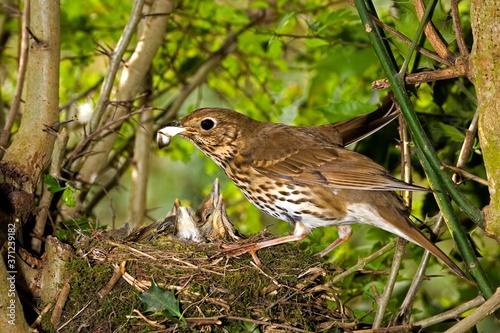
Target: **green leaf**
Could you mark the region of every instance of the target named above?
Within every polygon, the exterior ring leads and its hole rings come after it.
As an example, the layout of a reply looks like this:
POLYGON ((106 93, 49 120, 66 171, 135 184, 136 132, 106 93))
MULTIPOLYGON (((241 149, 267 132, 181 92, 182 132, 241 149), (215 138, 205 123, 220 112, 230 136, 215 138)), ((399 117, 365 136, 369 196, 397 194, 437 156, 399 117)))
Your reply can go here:
POLYGON ((67 184, 64 190, 62 197, 63 202, 69 207, 74 207, 76 203, 76 201, 74 195, 75 194, 80 192, 80 191, 69 184, 67 184))
MULTIPOLYGON (((278 34, 282 31, 284 27, 288 25, 290 21, 296 14, 295 12, 291 12, 291 13, 286 14, 281 20, 278 25, 278 26, 275 31, 276 34, 278 34)), ((268 48, 271 49, 272 49, 272 47, 278 39, 273 34, 269 40, 268 44, 268 48)))
POLYGON ((441 136, 448 137, 453 141, 456 142, 462 143, 465 139, 465 134, 461 132, 455 127, 442 123, 439 122, 432 125, 432 130, 437 134, 441 136))
POLYGON ((290 12, 283 17, 279 23, 277 28, 276 31, 277 32, 279 33, 285 26, 289 24, 290 20, 294 17, 295 17, 296 13, 294 12, 290 12))
POLYGON ((341 24, 346 21, 348 22, 351 21, 358 20, 358 17, 351 12, 344 9, 340 9, 338 10, 330 12, 324 21, 321 26, 317 27, 317 33, 321 33, 322 32, 326 29, 332 26, 336 28, 337 28, 343 25, 341 24))
POLYGON ((152 277, 152 283, 150 288, 139 296, 140 299, 146 307, 146 312, 152 312, 163 315, 176 322, 180 321, 174 317, 182 318, 182 315, 180 311, 179 301, 177 300, 173 291, 162 288, 158 286, 152 277))
POLYGON ((48 174, 44 174, 44 180, 45 184, 49 185, 48 190, 48 191, 52 193, 56 193, 64 190, 65 189, 64 187, 60 187, 56 179, 50 175, 48 174))
POLYGON ((76 201, 73 195, 73 193, 69 188, 65 188, 64 191, 62 195, 62 199, 65 204, 69 207, 74 207, 76 203, 76 201))

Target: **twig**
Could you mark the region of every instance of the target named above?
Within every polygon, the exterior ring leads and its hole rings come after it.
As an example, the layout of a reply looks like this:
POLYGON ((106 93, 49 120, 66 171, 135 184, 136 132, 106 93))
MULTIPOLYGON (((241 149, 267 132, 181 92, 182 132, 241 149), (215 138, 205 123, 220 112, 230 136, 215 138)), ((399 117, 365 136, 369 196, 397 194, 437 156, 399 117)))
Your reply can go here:
POLYGON ((444 167, 449 169, 453 171, 457 174, 458 174, 464 178, 472 180, 483 185, 488 186, 488 181, 480 177, 470 173, 457 167, 452 166, 450 165, 444 164, 444 167))
POLYGON ((283 286, 274 278, 268 274, 263 271, 260 267, 255 264, 253 260, 250 262, 253 267, 263 275, 269 279, 272 283, 278 287, 279 287, 283 286))
MULTIPOLYGON (((130 224, 132 231, 137 226, 142 224, 146 212, 147 190, 147 185, 149 177, 150 148, 153 130, 153 115, 152 111, 148 111, 141 114, 139 118, 141 125, 136 127, 132 161, 132 174, 130 187, 129 202, 127 212, 127 220, 130 224)), ((148 93, 141 101, 143 105, 151 106, 152 102, 148 93)), ((153 90, 151 79, 145 78, 145 90, 153 90)))
POLYGON ((108 104, 116 75, 121 64, 122 58, 135 31, 137 25, 142 18, 142 10, 145 0, 135 0, 133 6, 130 17, 119 40, 117 45, 110 58, 109 68, 104 79, 103 85, 90 123, 90 132, 93 133, 98 129, 101 118, 105 111, 108 104))
POLYGON ((457 318, 461 314, 473 308, 477 307, 485 302, 484 297, 480 295, 473 299, 467 302, 462 304, 455 308, 445 312, 441 313, 438 315, 431 317, 425 319, 414 323, 414 325, 420 326, 422 328, 428 327, 439 323, 448 320, 457 318))
POLYGON ((378 306, 375 316, 372 328, 375 329, 380 328, 384 317, 385 311, 389 303, 397 278, 398 274, 404 254, 404 250, 407 243, 405 239, 398 237, 396 249, 392 263, 391 268, 390 274, 387 281, 382 295, 377 302, 378 306))
POLYGON ((172 260, 183 264, 190 268, 203 271, 208 273, 217 275, 222 276, 224 276, 224 274, 204 268, 205 267, 200 267, 185 261, 179 259, 172 256, 172 257, 168 258, 172 260))
POLYGON ((235 320, 247 322, 252 323, 257 325, 270 326, 286 329, 288 331, 302 332, 306 332, 308 331, 288 325, 274 323, 265 321, 242 317, 234 316, 225 316, 227 317, 222 317, 220 318, 225 318, 231 320, 235 320))
MULTIPOLYGON (((139 310, 135 309, 132 311, 135 313, 149 325, 163 330, 164 328, 165 330, 166 326, 162 324, 160 324, 156 321, 151 320, 142 314, 139 310)), ((133 317, 128 315, 127 318, 133 318, 133 317)))
POLYGON ((122 276, 125 281, 136 288, 139 292, 143 292, 149 289, 150 287, 150 283, 149 285, 133 277, 133 276, 126 272, 124 272, 122 276))
POLYGON ((314 31, 310 31, 311 35, 300 34, 286 33, 281 33, 261 31, 257 31, 253 33, 256 35, 262 35, 271 37, 271 36, 283 38, 282 37, 293 39, 314 39, 323 40, 327 42, 331 45, 346 45, 363 48, 368 46, 368 44, 363 42, 353 41, 349 41, 339 38, 340 39, 335 39, 331 37, 327 36, 317 35, 314 31))
POLYGON ((126 260, 124 260, 119 264, 121 265, 114 265, 114 269, 112 277, 110 279, 104 288, 101 289, 98 293, 98 295, 102 298, 104 298, 113 288, 123 275, 125 272, 125 268, 126 260))
MULTIPOLYGON (((69 138, 65 128, 62 128, 61 132, 57 134, 56 140, 54 144, 54 148, 52 154, 52 159, 50 167, 49 174, 56 179, 60 177, 63 159, 65 154, 67 143, 69 138)), ((45 186, 39 205, 40 209, 37 215, 35 225, 33 229, 33 233, 38 236, 43 236, 49 212, 49 208, 54 194, 48 190, 48 186, 45 186)), ((31 248, 38 253, 41 253, 41 247, 42 243, 41 239, 37 237, 33 237, 31 241, 31 248)))
MULTIPOLYGON (((9 140, 13 124, 17 115, 18 115, 20 106, 27 66, 29 49, 29 39, 28 28, 30 25, 30 1, 25 1, 22 17, 21 45, 20 47, 19 62, 17 78, 17 83, 14 96, 3 130, 0 134, 0 147, 5 147, 9 140)), ((0 158, 1 160, 5 151, 0 148, 0 158)))
MULTIPOLYGON (((476 107, 476 111, 471 122, 471 123, 466 131, 466 135, 456 164, 456 168, 460 169, 464 167, 471 153, 473 146, 474 140, 478 129, 479 111, 476 107)), ((451 179, 457 184, 458 179, 455 173, 451 179)), ((472 179, 481 183, 483 182, 476 180, 478 179, 482 179, 473 175, 473 177, 466 177, 472 179)), ((456 171, 454 172, 459 173, 464 177, 465 170, 463 173, 460 171, 456 171)), ((488 185, 487 182, 483 180, 486 185, 488 185)))
MULTIPOLYGON (((372 328, 376 329, 381 327, 384 316, 386 310, 396 282, 399 269, 404 255, 405 247, 407 241, 401 238, 398 238, 395 254, 394 255, 390 273, 382 295, 377 301, 378 305, 372 328)), ((401 179, 410 184, 412 181, 410 148, 410 144, 406 124, 402 115, 400 113, 399 117, 399 129, 401 152, 401 179)), ((404 191, 402 194, 404 200, 407 207, 411 208, 412 196, 411 191, 404 191)), ((397 102, 396 106, 400 112, 400 108, 397 102)))
POLYGON ((380 298, 380 294, 377 288, 374 284, 371 284, 370 287, 370 289, 373 294, 373 296, 376 302, 378 303, 380 298))
MULTIPOLYGON (((457 61, 455 65, 448 68, 425 72, 413 73, 407 74, 404 79, 405 84, 412 85, 427 82, 432 82, 440 80, 445 80, 453 78, 461 77, 465 77, 468 75, 467 66, 465 62, 461 61, 457 61)), ((391 86, 388 79, 386 78, 384 79, 377 80, 372 83, 372 89, 385 89, 391 86)))
MULTIPOLYGON (((372 20, 379 26, 386 31, 395 37, 408 46, 412 44, 412 40, 407 37, 395 29, 381 21, 378 18, 371 15, 372 20)), ((423 55, 435 61, 443 64, 449 66, 454 65, 450 61, 442 58, 437 54, 421 46, 416 45, 415 50, 419 52, 423 55)), ((354 0, 346 0, 351 6, 355 7, 354 0)))
POLYGON ((346 277, 362 268, 367 264, 394 248, 396 244, 397 237, 390 242, 386 245, 366 258, 359 258, 357 264, 353 266, 341 273, 336 276, 328 282, 328 285, 332 285, 342 280, 346 277))
MULTIPOLYGON (((402 322, 404 318, 409 318, 411 312, 408 311, 411 307, 415 296, 419 290, 420 286, 424 279, 427 266, 431 256, 430 252, 426 250, 418 267, 411 284, 401 305, 397 316, 395 320, 396 324, 402 322)), ((443 215, 439 214, 438 220, 432 228, 432 232, 437 235, 443 222, 444 222, 443 215)))
POLYGON ((488 315, 493 314, 496 310, 500 308, 500 288, 497 288, 496 292, 485 302, 471 314, 458 323, 444 333, 459 333, 464 332, 474 326, 488 315))
MULTIPOLYGON (((430 19, 426 23, 424 30, 426 36, 433 47, 440 56, 444 59, 450 60, 454 64, 456 56, 451 52, 449 50, 435 29, 430 19)), ((414 0, 413 2, 416 10, 417 15, 421 20, 424 16, 424 13, 426 10, 422 1, 423 0, 414 0)), ((431 6, 430 4, 427 6, 431 6)))
POLYGON ((77 317, 94 301, 90 300, 92 301, 88 301, 75 315, 62 325, 57 329, 57 332, 61 331, 61 330, 77 317))
POLYGON ((158 259, 148 254, 134 248, 128 245, 120 243, 117 243, 110 240, 107 240, 106 242, 111 245, 118 247, 121 247, 125 248, 130 251, 141 255, 153 260, 158 260, 158 259))
POLYGON ((458 1, 456 0, 451 0, 450 4, 451 8, 451 12, 452 18, 453 23, 454 33, 460 53, 462 57, 466 57, 469 55, 469 51, 465 43, 460 19, 460 15, 458 9, 458 1))
POLYGON ((415 329, 415 325, 401 325, 399 326, 385 327, 383 328, 373 329, 354 330, 351 332, 356 333, 400 333, 411 332, 415 329))
POLYGON ((188 323, 192 326, 198 326, 217 325, 222 325, 222 321, 218 318, 202 317, 193 317, 189 318, 185 318, 188 323))
POLYGON ((69 283, 65 283, 58 297, 50 320, 53 325, 57 325, 59 322, 62 315, 62 312, 68 298, 70 290, 70 285, 69 283))
MULTIPOLYGON (((399 133, 401 141, 400 143, 401 149, 401 179, 407 183, 412 183, 411 153, 410 142, 408 136, 408 132, 404 118, 401 113, 400 107, 398 103, 395 103, 397 108, 399 112, 399 133)), ((407 207, 411 208, 412 202, 412 191, 403 191, 402 196, 404 200, 407 207)))
MULTIPOLYGON (((36 319, 30 326, 32 328, 36 328, 40 324, 43 319, 45 314, 46 314, 51 310, 54 305, 53 301, 52 301, 49 303, 40 311, 34 305, 32 308, 38 315, 36 319)), ((60 291, 58 291, 55 296, 57 298, 60 292, 60 291)), ((30 302, 26 300, 29 305, 30 302)), ((19 295, 22 296, 22 294, 19 295)))
POLYGON ((65 164, 69 165, 78 157, 80 157, 80 154, 91 140, 98 136, 101 132, 108 129, 114 125, 124 121, 132 117, 137 114, 142 113, 150 108, 143 108, 141 109, 125 115, 116 119, 108 121, 108 122, 96 130, 97 131, 92 132, 82 140, 78 146, 76 147, 68 158, 65 164))
POLYGON ((100 78, 99 80, 86 90, 71 98, 65 103, 59 106, 59 110, 62 111, 69 107, 74 103, 79 100, 88 95, 93 91, 102 83, 103 79, 104 78, 100 78))

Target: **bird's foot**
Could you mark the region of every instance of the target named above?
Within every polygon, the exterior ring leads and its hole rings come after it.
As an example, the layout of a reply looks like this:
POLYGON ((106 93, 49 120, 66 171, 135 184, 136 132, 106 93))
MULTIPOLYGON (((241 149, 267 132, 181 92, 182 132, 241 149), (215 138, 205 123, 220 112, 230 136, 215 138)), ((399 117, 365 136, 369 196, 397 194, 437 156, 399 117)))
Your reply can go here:
POLYGON ((261 248, 257 243, 247 243, 245 244, 234 243, 230 244, 222 244, 223 250, 211 257, 227 256, 226 257, 230 258, 234 257, 238 257, 243 254, 248 253, 252 256, 252 258, 256 265, 260 266, 262 264, 260 260, 257 255, 257 251, 261 248))

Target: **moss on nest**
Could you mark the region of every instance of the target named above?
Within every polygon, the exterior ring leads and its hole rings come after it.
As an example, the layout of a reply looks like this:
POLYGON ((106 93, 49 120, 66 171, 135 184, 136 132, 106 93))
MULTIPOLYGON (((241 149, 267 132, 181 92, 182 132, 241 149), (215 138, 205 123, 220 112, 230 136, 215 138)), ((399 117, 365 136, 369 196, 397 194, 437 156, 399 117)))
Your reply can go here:
MULTIPOLYGON (((336 299, 335 292, 323 282, 328 280, 329 269, 317 258, 299 250, 296 244, 285 244, 262 250, 258 253, 263 265, 259 267, 254 265, 248 253, 237 258, 217 257, 220 246, 205 244, 188 244, 163 236, 157 236, 155 240, 146 244, 111 241, 104 237, 98 242, 94 239, 87 239, 78 245, 79 256, 69 264, 73 275, 71 282, 71 293, 59 326, 66 322, 63 332, 92 332, 98 330, 109 332, 146 332, 164 329, 168 331, 233 332, 245 331, 253 325, 260 326, 262 331, 273 329, 280 331, 319 331, 343 322, 353 322, 352 318, 346 316, 332 299, 336 299), (103 299, 97 294, 108 282, 113 274, 114 266, 126 260, 125 271, 143 284, 149 284, 152 278, 163 288, 173 290, 180 303, 181 310, 186 323, 180 326, 162 316, 143 313, 143 319, 136 310, 141 312, 145 309, 137 296, 139 291, 122 278, 103 299)), ((55 328, 44 320, 44 329, 51 332, 55 328)))

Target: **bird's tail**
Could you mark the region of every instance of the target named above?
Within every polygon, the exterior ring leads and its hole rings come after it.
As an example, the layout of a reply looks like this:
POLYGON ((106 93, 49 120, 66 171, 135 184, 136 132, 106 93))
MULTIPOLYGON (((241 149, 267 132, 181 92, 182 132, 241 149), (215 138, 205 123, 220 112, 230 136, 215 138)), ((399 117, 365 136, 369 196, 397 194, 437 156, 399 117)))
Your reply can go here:
POLYGON ((455 272, 455 274, 464 279, 468 280, 468 278, 465 274, 445 253, 430 240, 413 224, 409 218, 406 218, 408 223, 408 227, 412 229, 412 232, 405 232, 405 238, 410 241, 422 247, 430 252, 444 263, 451 269, 455 272))

